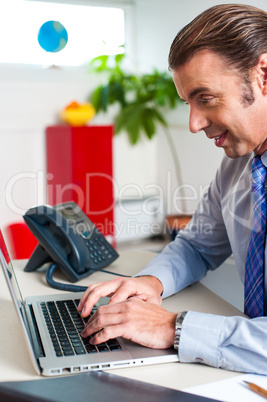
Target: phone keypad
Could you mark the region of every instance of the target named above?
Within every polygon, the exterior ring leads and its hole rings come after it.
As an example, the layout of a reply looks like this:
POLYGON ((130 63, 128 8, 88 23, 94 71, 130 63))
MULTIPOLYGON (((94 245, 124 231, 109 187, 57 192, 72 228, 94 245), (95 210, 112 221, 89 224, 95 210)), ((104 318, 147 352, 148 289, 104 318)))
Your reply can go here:
POLYGON ((90 255, 91 262, 95 264, 95 266, 100 267, 104 267, 110 264, 116 259, 118 255, 117 253, 103 236, 98 234, 92 235, 92 233, 89 239, 85 239, 85 243, 89 251, 90 255))
POLYGON ((84 230, 81 232, 81 236, 85 239, 91 238, 90 237, 90 232, 86 231, 88 230, 84 230))

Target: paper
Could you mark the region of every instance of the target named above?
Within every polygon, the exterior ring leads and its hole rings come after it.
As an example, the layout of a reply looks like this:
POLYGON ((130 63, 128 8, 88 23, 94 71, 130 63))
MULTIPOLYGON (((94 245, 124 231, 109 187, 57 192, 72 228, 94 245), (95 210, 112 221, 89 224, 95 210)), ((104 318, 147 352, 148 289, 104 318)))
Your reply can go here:
POLYGON ((233 377, 229 379, 218 381, 202 385, 183 389, 183 391, 202 396, 216 399, 220 401, 229 402, 262 402, 266 399, 252 391, 247 387, 249 386, 242 381, 252 382, 267 390, 267 376, 248 374, 239 376, 233 377))

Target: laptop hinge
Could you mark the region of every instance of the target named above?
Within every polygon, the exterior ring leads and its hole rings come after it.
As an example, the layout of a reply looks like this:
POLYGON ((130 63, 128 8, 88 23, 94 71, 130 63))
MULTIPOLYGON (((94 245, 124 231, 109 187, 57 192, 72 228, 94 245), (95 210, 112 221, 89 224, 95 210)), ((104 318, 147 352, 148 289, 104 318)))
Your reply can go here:
POLYGON ((27 327, 28 333, 30 337, 31 343, 34 350, 35 355, 37 359, 45 356, 44 350, 42 344, 41 338, 39 332, 33 310, 32 305, 28 304, 25 304, 21 309, 22 314, 24 322, 27 327))

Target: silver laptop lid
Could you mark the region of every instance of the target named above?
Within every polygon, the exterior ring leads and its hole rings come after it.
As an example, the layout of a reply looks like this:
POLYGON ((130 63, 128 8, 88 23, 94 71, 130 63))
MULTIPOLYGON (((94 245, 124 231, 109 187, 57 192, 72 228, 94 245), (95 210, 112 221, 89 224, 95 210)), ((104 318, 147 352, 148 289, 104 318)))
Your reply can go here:
POLYGON ((1 263, 3 271, 8 274, 8 277, 11 283, 11 292, 14 293, 15 299, 14 301, 18 306, 19 309, 23 302, 23 301, 21 292, 17 281, 13 267, 11 260, 5 241, 1 229, 0 231, 0 241, 1 259, 1 263))
POLYGON ((30 338, 27 327, 25 321, 26 318, 23 311, 23 307, 24 307, 22 295, 19 287, 10 257, 1 229, 0 230, 0 264, 2 268, 11 297, 21 326, 27 346, 29 350, 31 359, 35 369, 39 375, 40 373, 39 366, 35 357, 34 351, 31 343, 30 338))

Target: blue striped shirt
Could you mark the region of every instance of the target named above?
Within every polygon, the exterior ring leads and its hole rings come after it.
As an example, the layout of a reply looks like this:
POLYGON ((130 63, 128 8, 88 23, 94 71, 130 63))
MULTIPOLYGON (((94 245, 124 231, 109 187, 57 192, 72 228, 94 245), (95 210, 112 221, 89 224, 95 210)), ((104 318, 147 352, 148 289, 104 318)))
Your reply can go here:
MULTIPOLYGON (((202 199, 192 219, 185 230, 181 231, 175 239, 137 275, 153 275, 161 281, 163 286, 163 297, 167 297, 200 280, 206 275, 207 271, 216 269, 233 253, 240 279, 244 284, 246 256, 252 229, 253 217, 251 186, 251 165, 254 154, 236 159, 231 159, 225 156, 219 169, 207 192, 202 199)), ((267 375, 267 317, 248 319, 244 317, 227 317, 190 311, 184 319, 179 348, 179 359, 183 362, 190 362, 199 361, 212 366, 238 371, 258 373, 267 375)), ((267 167, 267 151, 262 156, 262 161, 267 167)))

